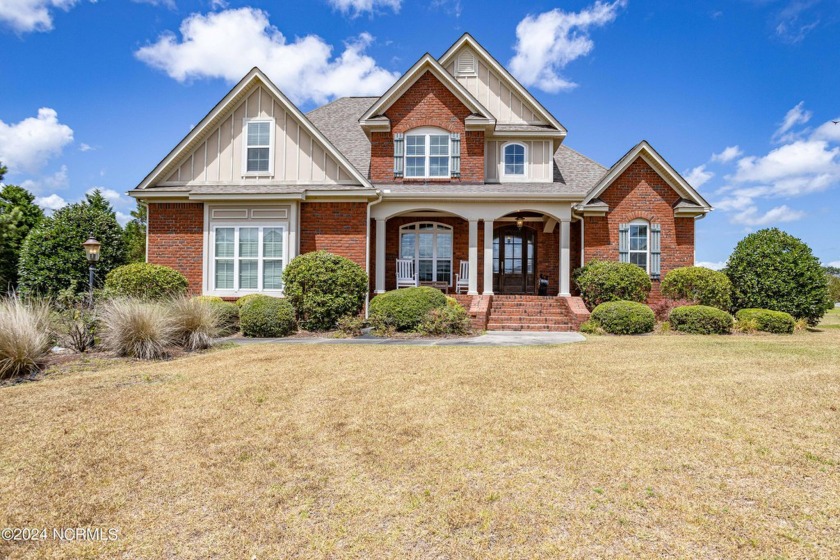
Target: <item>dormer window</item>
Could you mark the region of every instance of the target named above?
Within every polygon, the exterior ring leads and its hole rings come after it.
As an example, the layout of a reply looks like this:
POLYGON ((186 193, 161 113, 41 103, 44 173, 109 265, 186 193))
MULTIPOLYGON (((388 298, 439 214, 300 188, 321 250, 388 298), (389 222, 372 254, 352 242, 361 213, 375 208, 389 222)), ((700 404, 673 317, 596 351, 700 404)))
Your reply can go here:
POLYGON ((526 148, 524 144, 518 143, 508 143, 503 148, 503 176, 513 178, 524 178, 526 174, 526 148))
POLYGON ((274 119, 245 119, 243 169, 245 175, 272 175, 273 169, 274 119))
POLYGON ((444 130, 429 128, 420 128, 405 134, 405 178, 450 178, 450 134, 444 130))

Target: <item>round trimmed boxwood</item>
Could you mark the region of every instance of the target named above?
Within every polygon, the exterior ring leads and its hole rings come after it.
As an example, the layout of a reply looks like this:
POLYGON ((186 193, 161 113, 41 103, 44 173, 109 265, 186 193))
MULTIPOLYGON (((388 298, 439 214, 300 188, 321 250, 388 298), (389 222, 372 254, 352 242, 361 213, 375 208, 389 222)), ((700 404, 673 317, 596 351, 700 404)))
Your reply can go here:
POLYGON ((283 272, 284 294, 294 308, 301 326, 310 331, 328 330, 334 328, 341 317, 358 315, 362 310, 368 290, 368 277, 363 268, 349 259, 326 251, 317 251, 299 255, 292 260, 283 272))
POLYGON ((254 293, 256 294, 249 294, 238 298, 235 303, 240 309, 246 304, 253 299, 263 297, 269 297, 262 294, 254 293))
POLYGON ((793 316, 784 312, 762 309, 751 308, 739 310, 736 314, 737 321, 749 321, 754 322, 756 329, 763 332, 778 334, 790 334, 794 332, 796 322, 793 316))
POLYGON ((108 293, 115 296, 128 297, 146 300, 159 300, 184 295, 188 288, 188 282, 185 276, 180 272, 165 266, 147 263, 134 263, 118 267, 107 274, 105 282, 105 288, 108 293))
POLYGON ((756 308, 784 311, 797 319, 806 319, 811 326, 816 325, 827 310, 834 306, 829 297, 827 278, 819 261, 813 254, 809 246, 798 239, 776 228, 761 230, 747 236, 738 243, 729 260, 725 271, 733 286, 733 305, 735 309, 756 308))
POLYGON ((393 328, 398 331, 408 331, 416 329, 432 309, 446 307, 447 303, 446 297, 441 291, 431 287, 413 287, 391 291, 378 295, 370 301, 370 323, 377 330, 381 331, 393 328))
POLYGON ((711 306, 728 311, 731 307, 731 295, 732 285, 725 273, 703 267, 692 266, 673 269, 667 273, 661 283, 661 291, 664 296, 673 300, 689 300, 701 305, 711 306))
POLYGON ((640 267, 634 264, 614 261, 601 261, 593 260, 588 263, 578 272, 576 281, 585 303, 590 310, 604 302, 615 301, 626 301, 645 302, 652 287, 651 281, 647 273, 640 267))
POLYGON ((640 334, 652 332, 655 326, 655 315, 651 308, 642 303, 631 301, 613 301, 600 304, 592 311, 590 320, 606 332, 612 334, 640 334))
POLYGON ((715 307, 699 305, 691 305, 675 308, 670 315, 670 326, 680 332, 694 334, 731 334, 733 325, 733 317, 728 313, 715 307))
POLYGON ((290 303, 282 298, 276 298, 263 295, 250 298, 240 309, 240 327, 243 335, 247 337, 263 338, 287 336, 296 332, 297 326, 294 315, 294 310, 290 303))

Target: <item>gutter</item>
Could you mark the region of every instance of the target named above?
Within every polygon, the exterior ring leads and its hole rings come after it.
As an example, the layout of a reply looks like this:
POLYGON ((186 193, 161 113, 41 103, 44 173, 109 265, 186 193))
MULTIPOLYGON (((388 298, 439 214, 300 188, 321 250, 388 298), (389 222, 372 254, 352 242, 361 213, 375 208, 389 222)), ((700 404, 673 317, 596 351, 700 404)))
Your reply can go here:
MULTIPOLYGON (((374 205, 381 203, 383 199, 381 191, 375 190, 377 199, 368 203, 366 213, 366 246, 365 257, 366 255, 365 269, 368 276, 368 282, 370 282, 370 230, 371 208, 374 205)), ((369 283, 368 286, 365 298, 365 319, 369 319, 369 304, 370 294, 369 283)))

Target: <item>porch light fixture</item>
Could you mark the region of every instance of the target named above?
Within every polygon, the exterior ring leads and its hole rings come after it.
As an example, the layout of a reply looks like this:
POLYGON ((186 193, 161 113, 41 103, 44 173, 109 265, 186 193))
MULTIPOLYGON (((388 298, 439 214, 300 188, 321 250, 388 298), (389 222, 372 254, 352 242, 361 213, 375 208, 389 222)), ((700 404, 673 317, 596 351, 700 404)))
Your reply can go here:
POLYGON ((525 220, 522 216, 517 216, 515 221, 517 228, 521 230, 523 228, 525 220))
POLYGON ((89 264, 89 288, 90 306, 93 306, 94 281, 95 279, 95 264, 99 261, 101 244, 98 240, 94 238, 93 233, 91 232, 87 241, 82 244, 89 264))

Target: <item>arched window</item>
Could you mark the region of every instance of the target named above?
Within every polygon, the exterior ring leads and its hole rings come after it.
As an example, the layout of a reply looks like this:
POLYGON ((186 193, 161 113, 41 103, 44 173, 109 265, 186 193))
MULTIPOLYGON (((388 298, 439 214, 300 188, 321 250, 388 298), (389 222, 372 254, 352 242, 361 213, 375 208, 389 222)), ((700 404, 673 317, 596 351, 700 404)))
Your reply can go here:
POLYGON ((511 177, 524 177, 526 174, 526 148, 524 144, 518 143, 508 143, 503 148, 503 175, 511 177))
POLYGON ((405 178, 450 178, 450 133, 442 129, 427 127, 422 127, 405 133, 405 178))
POLYGON ((452 270, 452 257, 453 231, 450 226, 432 222, 418 222, 400 227, 400 259, 414 259, 419 282, 444 282, 451 286, 452 270))
POLYGON ((649 241, 650 229, 648 221, 638 219, 630 222, 628 229, 628 248, 629 262, 636 264, 642 268, 649 273, 650 251, 650 245, 649 241))

